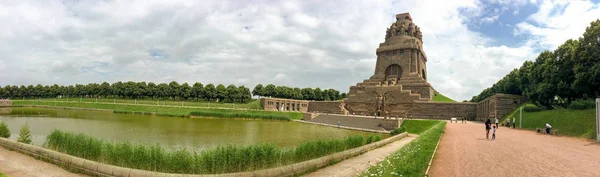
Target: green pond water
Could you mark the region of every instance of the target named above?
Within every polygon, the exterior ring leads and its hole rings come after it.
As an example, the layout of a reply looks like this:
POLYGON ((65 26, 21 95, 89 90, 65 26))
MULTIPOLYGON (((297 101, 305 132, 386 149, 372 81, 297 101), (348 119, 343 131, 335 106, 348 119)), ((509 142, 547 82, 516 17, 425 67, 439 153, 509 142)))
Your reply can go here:
POLYGON ((82 133, 106 140, 121 142, 127 141, 135 143, 152 145, 157 144, 169 149, 179 149, 183 148, 196 150, 231 144, 242 145, 248 145, 262 143, 272 143, 281 147, 291 147, 307 140, 334 138, 343 138, 353 135, 369 136, 371 133, 334 128, 288 121, 256 120, 246 120, 191 118, 168 117, 130 114, 118 114, 109 112, 39 108, 12 107, 14 108, 0 108, 0 121, 7 123, 11 133, 10 139, 17 140, 20 127, 27 122, 30 128, 34 145, 42 146, 51 130, 57 129, 65 131, 82 133))

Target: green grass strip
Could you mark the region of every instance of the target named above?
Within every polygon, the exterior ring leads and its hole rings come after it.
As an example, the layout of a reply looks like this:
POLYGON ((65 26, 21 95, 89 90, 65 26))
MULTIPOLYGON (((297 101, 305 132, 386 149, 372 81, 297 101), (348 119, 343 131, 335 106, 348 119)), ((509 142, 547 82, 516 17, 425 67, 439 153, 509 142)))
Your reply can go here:
POLYGON ((377 176, 425 176, 425 173, 436 146, 443 132, 447 122, 438 121, 436 125, 421 133, 419 137, 384 159, 384 160, 371 167, 360 175, 364 177, 377 176))
MULTIPOLYGON (((184 149, 173 151, 168 151, 158 145, 150 146, 133 144, 128 142, 118 143, 106 141, 82 134, 77 134, 55 130, 47 136, 45 147, 51 149, 71 155, 91 160, 118 166, 161 172, 191 174, 209 174, 228 173, 258 170, 291 164, 321 157, 338 152, 358 147, 366 144, 365 137, 358 135, 348 137, 344 139, 326 139, 306 141, 294 148, 280 148, 272 144, 261 144, 246 146, 227 145, 197 152, 184 149)), ((380 140, 380 136, 372 137, 372 142, 380 140)))
POLYGON ((432 127, 438 124, 439 124, 440 121, 436 120, 405 120, 401 123, 403 124, 400 126, 404 128, 406 132, 413 134, 421 134, 425 131, 429 130, 432 127))
POLYGON ((65 107, 100 109, 112 110, 116 113, 148 113, 155 112, 156 115, 163 116, 186 117, 192 112, 198 116, 203 115, 201 116, 211 115, 210 117, 228 118, 230 116, 253 116, 251 117, 233 117, 236 118, 256 118, 279 119, 289 120, 290 119, 302 119, 304 114, 300 112, 278 112, 270 111, 248 110, 223 109, 209 108, 199 108, 177 107, 154 106, 150 105, 126 105, 120 104, 98 103, 89 103, 67 102, 49 102, 27 101, 14 101, 13 104, 17 106, 33 105, 65 107))

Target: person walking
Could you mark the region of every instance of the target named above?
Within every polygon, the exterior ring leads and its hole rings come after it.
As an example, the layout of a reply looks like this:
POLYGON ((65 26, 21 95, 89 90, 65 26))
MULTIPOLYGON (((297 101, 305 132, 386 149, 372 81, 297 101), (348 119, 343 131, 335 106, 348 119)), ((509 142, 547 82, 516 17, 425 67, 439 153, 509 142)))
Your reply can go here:
POLYGON ((509 117, 507 120, 507 127, 509 127, 510 129, 511 124, 511 120, 509 117))
POLYGON ((493 128, 492 140, 495 140, 496 135, 495 134, 495 133, 497 129, 496 125, 495 127, 494 125, 493 128))
POLYGON ((513 128, 516 128, 516 119, 517 118, 513 117, 513 128))
POLYGON ((495 126, 498 127, 499 121, 499 120, 496 116, 495 121, 495 126))
POLYGON ((486 139, 489 139, 489 134, 491 127, 491 123, 490 119, 487 119, 486 123, 485 121, 486 133, 486 139))
POLYGON ((545 127, 546 125, 546 133, 549 134, 550 134, 550 133, 552 126, 550 124, 546 123, 545 127))

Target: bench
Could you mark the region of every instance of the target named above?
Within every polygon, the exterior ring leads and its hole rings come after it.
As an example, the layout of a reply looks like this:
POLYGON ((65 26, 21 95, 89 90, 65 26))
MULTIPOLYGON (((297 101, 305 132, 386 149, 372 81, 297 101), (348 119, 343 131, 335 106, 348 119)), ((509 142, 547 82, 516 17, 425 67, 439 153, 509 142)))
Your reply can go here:
MULTIPOLYGON (((536 132, 546 134, 546 128, 536 128, 536 132)), ((558 130, 554 129, 551 129, 550 131, 550 135, 557 135, 558 130)))
POLYGON ((457 118, 451 118, 450 121, 451 124, 452 122, 453 120, 456 124, 457 122, 457 118))

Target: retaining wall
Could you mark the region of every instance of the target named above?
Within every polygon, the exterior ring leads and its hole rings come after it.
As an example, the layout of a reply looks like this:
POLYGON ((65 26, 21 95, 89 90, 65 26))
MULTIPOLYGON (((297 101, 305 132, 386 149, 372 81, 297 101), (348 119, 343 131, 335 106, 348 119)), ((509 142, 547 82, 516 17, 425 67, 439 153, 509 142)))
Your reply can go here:
POLYGON ((255 177, 291 176, 305 173, 311 170, 320 168, 328 165, 332 162, 341 160, 355 156, 398 140, 407 136, 407 132, 387 138, 377 142, 341 152, 315 159, 285 166, 268 169, 246 172, 222 174, 194 175, 188 174, 174 174, 157 172, 135 169, 120 167, 101 163, 80 158, 40 147, 27 144, 21 143, 4 138, 0 138, 0 145, 13 150, 38 158, 46 160, 53 163, 70 167, 81 170, 93 175, 104 176, 131 177, 144 177, 148 176, 159 177, 227 177, 232 176, 255 177))

